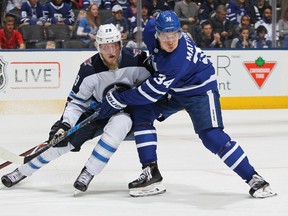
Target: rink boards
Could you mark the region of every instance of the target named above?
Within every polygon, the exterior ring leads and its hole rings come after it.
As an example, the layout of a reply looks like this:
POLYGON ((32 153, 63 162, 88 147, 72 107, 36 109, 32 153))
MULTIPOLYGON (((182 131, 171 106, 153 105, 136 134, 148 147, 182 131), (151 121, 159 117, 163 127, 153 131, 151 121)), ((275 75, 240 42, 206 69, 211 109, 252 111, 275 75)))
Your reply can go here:
MULTIPOLYGON (((1 50, 0 57, 0 113, 61 113, 64 107, 65 101, 74 82, 80 64, 96 53, 92 50, 59 50, 12 51, 14 50, 6 51, 1 50)), ((218 81, 218 87, 222 97, 221 101, 223 109, 257 109, 288 108, 288 50, 257 50, 253 49, 249 50, 206 50, 204 51, 214 66, 218 81)))

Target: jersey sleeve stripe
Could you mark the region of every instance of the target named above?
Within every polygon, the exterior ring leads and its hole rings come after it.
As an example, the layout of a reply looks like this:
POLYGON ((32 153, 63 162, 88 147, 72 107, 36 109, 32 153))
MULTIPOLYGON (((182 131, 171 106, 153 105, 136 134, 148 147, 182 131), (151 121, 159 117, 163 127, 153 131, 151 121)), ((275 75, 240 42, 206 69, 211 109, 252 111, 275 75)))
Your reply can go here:
POLYGON ((142 148, 146 146, 157 145, 157 142, 156 141, 152 141, 150 142, 146 142, 139 144, 136 145, 137 148, 142 148))
POLYGON ((145 81, 147 82, 146 83, 149 88, 154 92, 158 94, 165 95, 166 93, 167 92, 162 92, 153 87, 154 86, 150 83, 149 79, 145 81))
POLYGON ((141 86, 139 86, 138 89, 139 93, 143 95, 144 97, 150 101, 155 102, 159 99, 156 99, 152 97, 145 92, 143 91, 141 86))
POLYGON ((182 92, 192 90, 203 87, 204 86, 214 81, 216 81, 216 75, 214 74, 210 76, 210 78, 201 84, 200 85, 196 85, 186 86, 182 88, 170 88, 176 92, 182 92))
POLYGON ((140 131, 136 131, 134 132, 134 136, 136 136, 148 134, 152 134, 152 133, 156 134, 156 130, 144 130, 140 131))
POLYGON ((69 97, 73 100, 74 99, 83 103, 85 103, 90 100, 90 98, 87 100, 82 99, 76 96, 74 92, 72 90, 69 95, 69 97))

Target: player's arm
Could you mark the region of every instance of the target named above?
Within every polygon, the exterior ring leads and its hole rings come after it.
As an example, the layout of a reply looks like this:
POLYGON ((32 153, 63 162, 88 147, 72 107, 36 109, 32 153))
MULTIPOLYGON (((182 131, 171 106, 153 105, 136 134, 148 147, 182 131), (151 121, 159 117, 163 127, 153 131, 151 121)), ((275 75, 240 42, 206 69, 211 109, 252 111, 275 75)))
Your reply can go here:
MULTIPOLYGON (((143 105, 155 102, 165 95, 173 84, 176 78, 172 76, 166 76, 163 74, 156 72, 151 76, 137 88, 131 89, 120 93, 118 92, 108 92, 106 96, 100 104, 99 103, 98 110, 99 114, 98 119, 107 118, 118 112, 123 109, 128 105, 143 105)), ((175 71, 172 72, 175 73, 175 71)))
POLYGON ((63 115, 63 122, 67 122, 72 128, 75 125, 81 115, 89 108, 90 104, 90 100, 92 96, 95 86, 96 82, 94 82, 95 80, 93 68, 90 66, 84 66, 82 65, 76 77, 73 87, 68 96, 66 106, 63 115))
MULTIPOLYGON (((92 67, 86 66, 81 65, 80 69, 78 73, 72 89, 67 99, 66 106, 60 120, 57 121, 51 128, 49 135, 48 141, 49 143, 52 139, 56 139, 59 137, 64 136, 65 132, 67 132, 70 128, 74 127, 77 122, 82 114, 86 111, 90 104, 90 100, 93 91, 91 87, 92 83, 89 83, 90 77, 92 73, 93 73, 92 67), (89 75, 90 73, 90 76, 86 76, 89 75)), ((56 145, 59 147, 67 145, 69 139, 65 139, 56 145)))
POLYGON ((171 56, 167 59, 163 60, 163 62, 158 62, 157 66, 153 60, 153 56, 150 56, 145 62, 146 66, 145 66, 147 70, 151 73, 151 76, 138 87, 134 89, 122 92, 123 93, 115 93, 115 97, 122 103, 129 105, 143 105, 151 103, 154 103, 164 96, 168 92, 170 88, 172 88, 177 81, 182 75, 180 74, 181 70, 184 66, 177 62, 173 60, 175 57, 171 56))

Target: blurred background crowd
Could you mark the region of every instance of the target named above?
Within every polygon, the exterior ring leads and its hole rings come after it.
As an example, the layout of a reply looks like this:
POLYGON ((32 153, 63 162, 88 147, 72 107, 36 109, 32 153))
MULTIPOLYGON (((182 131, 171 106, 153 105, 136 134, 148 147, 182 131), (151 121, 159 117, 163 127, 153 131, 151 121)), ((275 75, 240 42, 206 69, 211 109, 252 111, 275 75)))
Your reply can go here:
POLYGON ((181 20, 182 30, 189 35, 198 46, 202 48, 288 48, 288 0, 189 0, 69 0, 2 0, 0 7, 1 14, 0 31, 0 49, 36 49, 73 48, 95 48, 95 36, 100 24, 113 23, 120 30, 124 46, 136 48, 146 48, 145 43, 138 44, 141 28, 136 26, 142 25, 142 30, 150 18, 155 17, 160 10, 173 10, 181 20), (141 17, 141 21, 137 21, 138 17, 141 17))

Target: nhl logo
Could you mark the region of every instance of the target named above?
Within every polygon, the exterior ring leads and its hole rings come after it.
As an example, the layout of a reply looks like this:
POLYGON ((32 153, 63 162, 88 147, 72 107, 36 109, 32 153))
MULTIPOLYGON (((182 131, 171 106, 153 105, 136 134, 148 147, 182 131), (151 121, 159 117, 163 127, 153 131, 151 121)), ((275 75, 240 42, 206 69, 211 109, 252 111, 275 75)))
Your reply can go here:
POLYGON ((6 74, 6 68, 7 62, 4 61, 0 55, 0 91, 4 89, 6 85, 7 81, 6 74))

